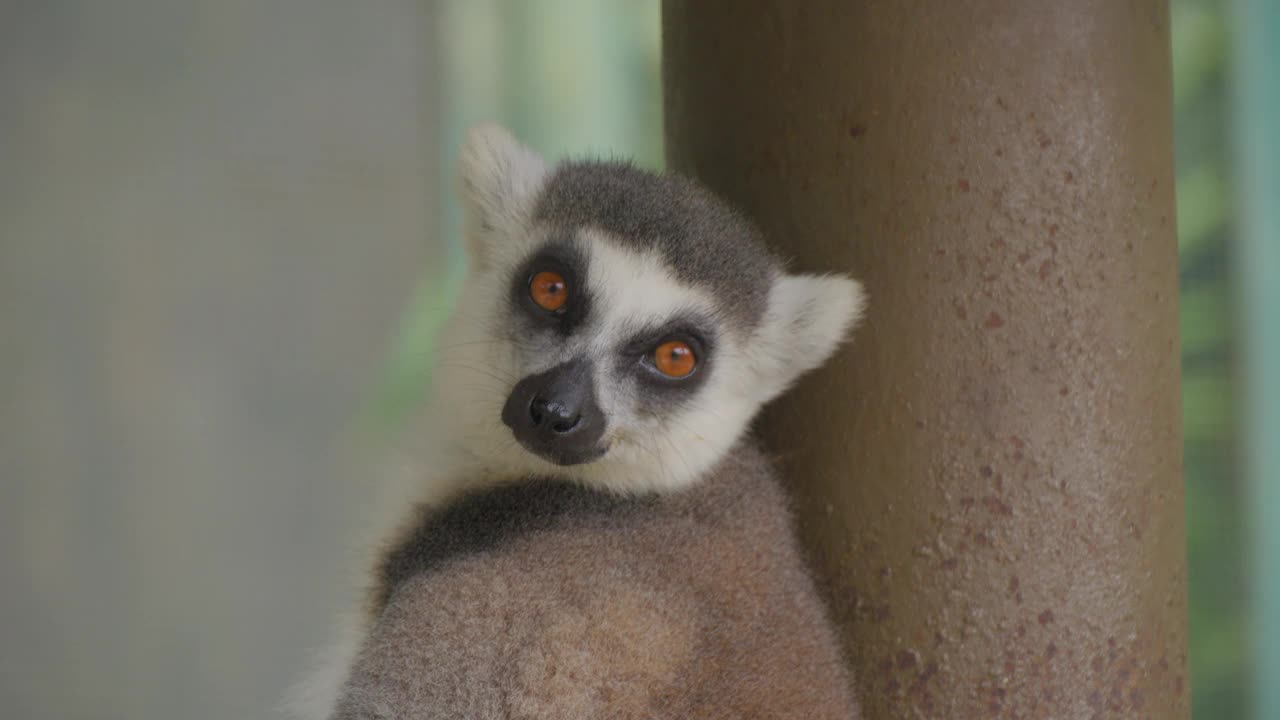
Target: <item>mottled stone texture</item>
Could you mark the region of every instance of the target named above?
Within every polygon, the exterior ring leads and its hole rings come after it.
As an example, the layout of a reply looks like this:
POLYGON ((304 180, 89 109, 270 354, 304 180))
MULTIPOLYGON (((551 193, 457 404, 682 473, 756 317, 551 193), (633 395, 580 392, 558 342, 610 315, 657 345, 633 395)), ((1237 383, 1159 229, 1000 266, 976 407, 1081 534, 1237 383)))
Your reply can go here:
POLYGON ((668 0, 664 5, 664 74, 669 161, 744 207, 799 270, 848 270, 867 284, 871 310, 851 348, 771 409, 761 426, 766 440, 782 456, 801 510, 804 534, 843 628, 868 718, 1186 718, 1189 711, 1168 11, 1165 2, 1102 0, 953 0, 948 2, 735 0, 668 0))

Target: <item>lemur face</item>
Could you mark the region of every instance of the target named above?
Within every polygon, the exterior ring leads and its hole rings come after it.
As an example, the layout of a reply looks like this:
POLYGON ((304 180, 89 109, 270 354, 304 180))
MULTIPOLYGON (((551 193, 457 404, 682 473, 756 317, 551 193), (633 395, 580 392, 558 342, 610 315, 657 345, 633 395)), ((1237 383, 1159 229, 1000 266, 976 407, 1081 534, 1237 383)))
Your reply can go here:
POLYGON ((466 462, 500 475, 556 475, 622 492, 673 489, 695 480, 731 448, 761 405, 832 353, 862 310, 861 288, 848 278, 786 275, 750 224, 694 183, 613 163, 567 163, 552 168, 499 127, 473 129, 462 152, 461 178, 470 266, 457 309, 442 339, 432 409, 449 450, 466 462))

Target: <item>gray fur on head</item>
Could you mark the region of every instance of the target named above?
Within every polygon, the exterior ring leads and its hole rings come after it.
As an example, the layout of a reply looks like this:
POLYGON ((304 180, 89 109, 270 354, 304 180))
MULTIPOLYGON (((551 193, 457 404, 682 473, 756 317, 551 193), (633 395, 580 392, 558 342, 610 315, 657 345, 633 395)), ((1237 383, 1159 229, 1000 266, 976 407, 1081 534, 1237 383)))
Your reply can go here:
POLYGON ((611 240, 640 252, 656 250, 679 281, 707 289, 716 302, 718 311, 743 332, 756 328, 766 308, 769 290, 782 264, 767 251, 754 226, 706 190, 681 176, 650 173, 623 162, 566 162, 554 170, 539 193, 534 212, 534 221, 561 228, 595 228, 606 232, 611 240))

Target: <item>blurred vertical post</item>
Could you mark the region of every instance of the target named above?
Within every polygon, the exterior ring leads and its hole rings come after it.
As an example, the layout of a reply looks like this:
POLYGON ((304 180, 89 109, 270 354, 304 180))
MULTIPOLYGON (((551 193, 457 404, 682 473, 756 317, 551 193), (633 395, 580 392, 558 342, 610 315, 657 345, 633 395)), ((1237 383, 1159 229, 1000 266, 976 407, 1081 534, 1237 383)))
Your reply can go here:
POLYGON ((1280 521, 1280 395, 1280 323, 1275 320, 1275 309, 1280 306, 1280 158, 1280 85, 1275 74, 1280 70, 1280 5, 1264 0, 1244 0, 1236 5, 1236 155, 1241 221, 1238 266, 1242 286, 1244 363, 1243 426, 1245 433, 1245 468, 1252 511, 1252 572, 1255 669, 1255 718, 1280 718, 1280 646, 1280 521))
POLYGON ((749 212, 800 270, 846 270, 866 281, 870 313, 850 350, 767 412, 762 434, 781 459, 797 499, 802 530, 841 624, 868 717, 1148 717, 1174 720, 1189 716, 1176 262, 1168 8, 1161 0, 1006 0, 927 3, 758 0, 665 0, 663 20, 666 134, 669 165, 701 179, 749 212))

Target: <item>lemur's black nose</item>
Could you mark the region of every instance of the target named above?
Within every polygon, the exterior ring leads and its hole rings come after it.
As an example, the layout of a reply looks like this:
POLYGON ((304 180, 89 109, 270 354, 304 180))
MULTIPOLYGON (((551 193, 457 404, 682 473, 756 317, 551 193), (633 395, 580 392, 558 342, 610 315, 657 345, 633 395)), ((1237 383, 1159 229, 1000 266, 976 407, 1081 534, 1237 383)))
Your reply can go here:
POLYGON ((581 421, 581 413, 556 400, 548 400, 539 395, 535 395, 529 407, 530 416, 535 428, 544 424, 553 432, 561 434, 570 432, 578 426, 581 421))
POLYGON ((574 465, 598 459, 607 449, 600 444, 607 423, 595 399, 592 367, 588 360, 579 358, 523 379, 514 387, 502 412, 502 420, 512 431, 516 439, 529 451, 559 465, 574 465))

